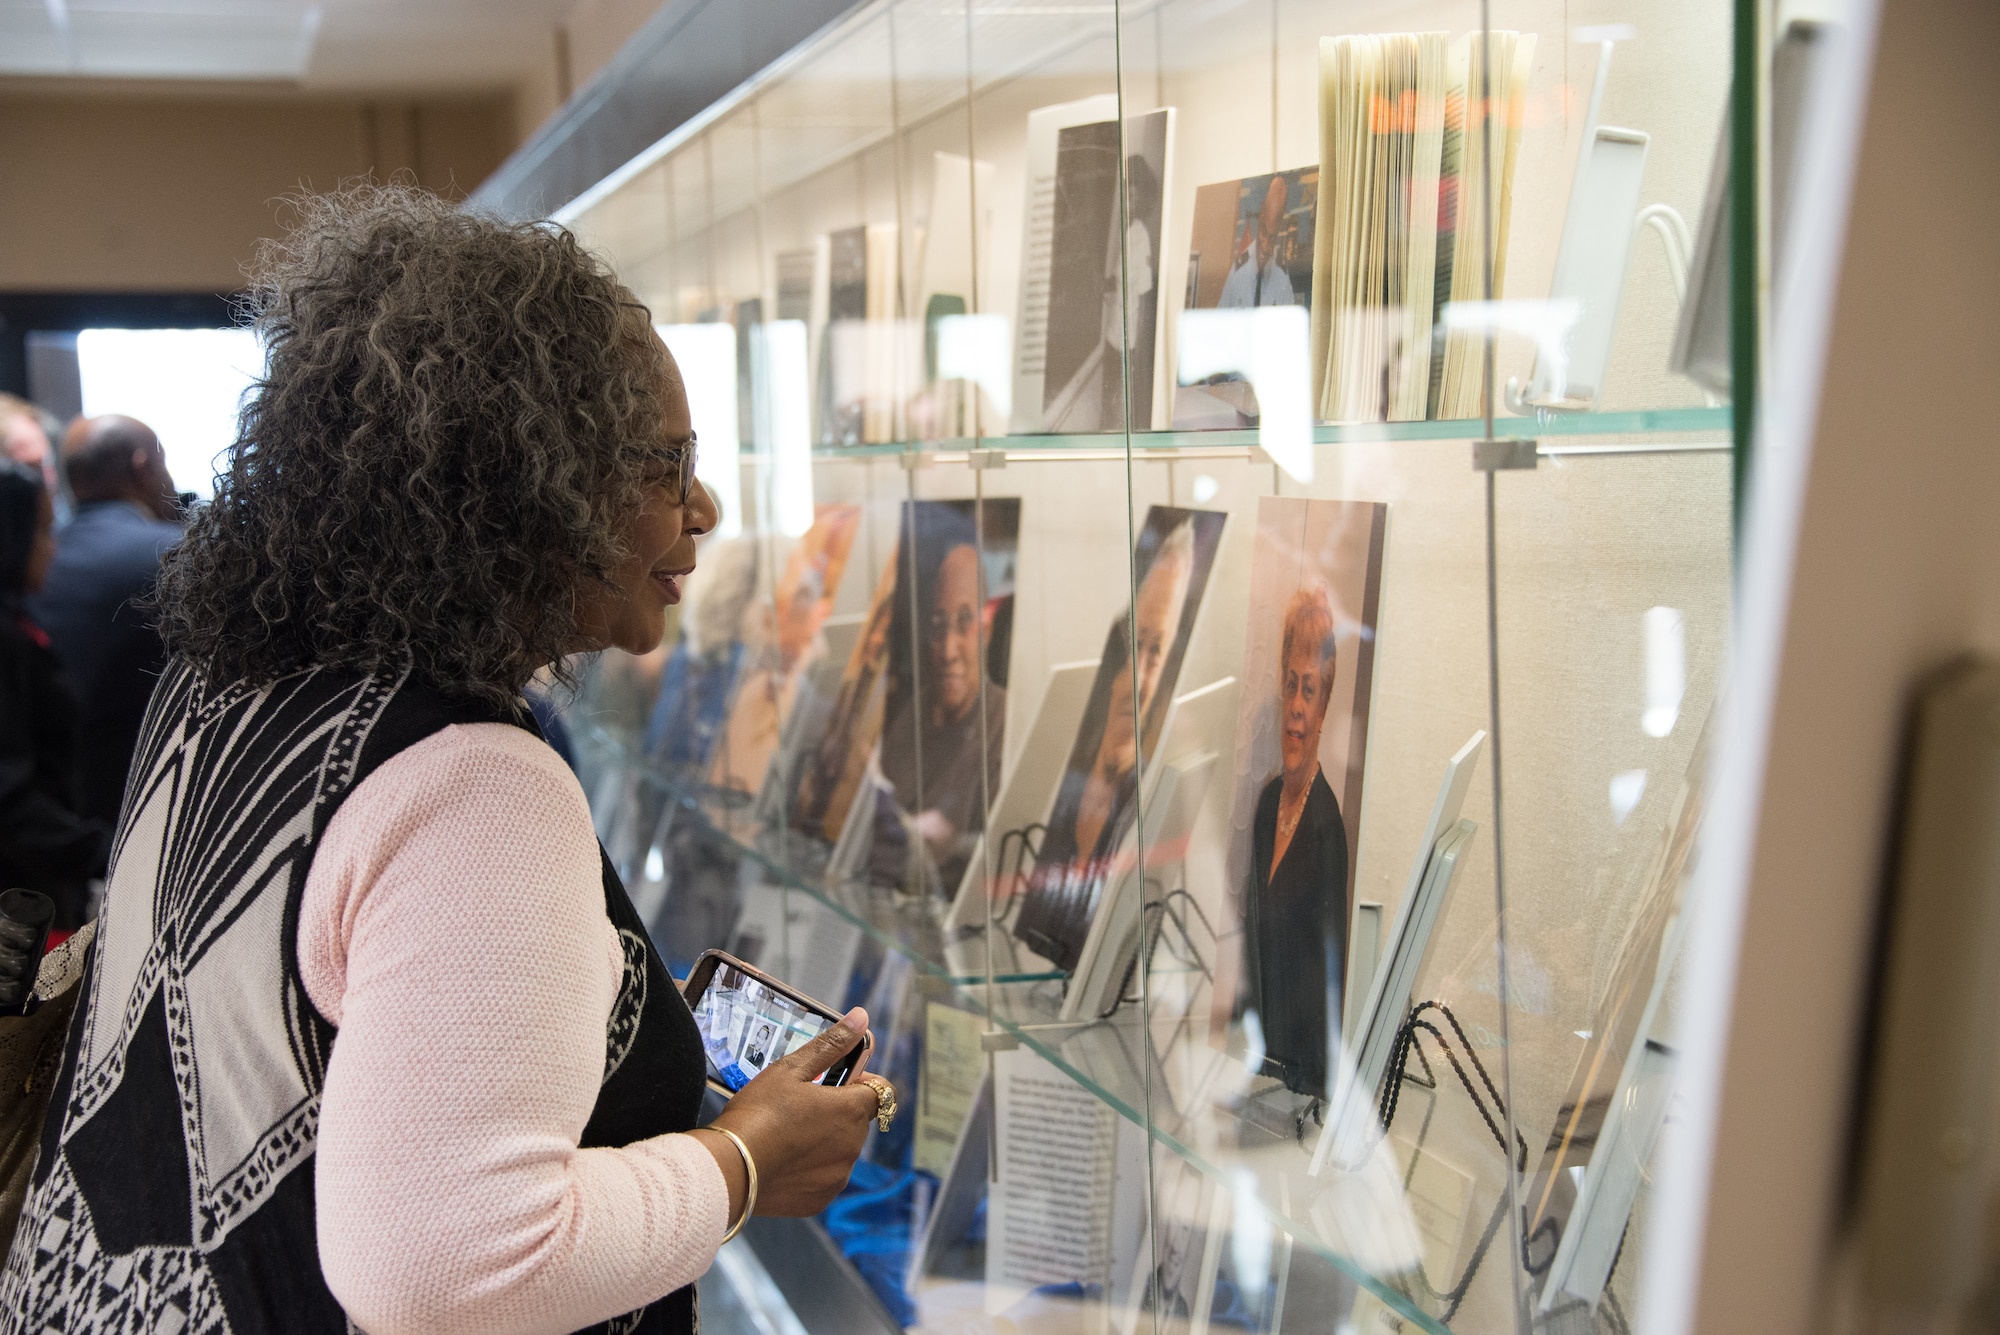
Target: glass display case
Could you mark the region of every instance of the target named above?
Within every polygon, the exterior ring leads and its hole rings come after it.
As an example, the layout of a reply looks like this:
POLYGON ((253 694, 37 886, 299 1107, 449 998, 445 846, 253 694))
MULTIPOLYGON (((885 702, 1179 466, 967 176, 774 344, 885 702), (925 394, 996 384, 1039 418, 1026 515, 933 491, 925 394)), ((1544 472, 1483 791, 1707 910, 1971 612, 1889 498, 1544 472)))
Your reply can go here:
POLYGON ((1656 1147, 1672 1101, 1682 878, 1701 811, 1703 738, 1728 646, 1737 382, 1756 315, 1756 192, 1730 189, 1758 140, 1730 138, 1734 51, 1755 58, 1745 110, 1785 46, 1727 0, 1562 5, 1525 0, 870 0, 646 152, 560 214, 651 309, 687 383, 704 477, 723 513, 668 640, 653 656, 597 660, 569 712, 600 833, 672 969, 719 945, 832 1004, 866 1004, 905 1110, 822 1223, 894 1323, 934 1330, 1569 1331, 1627 1330, 1656 1147))

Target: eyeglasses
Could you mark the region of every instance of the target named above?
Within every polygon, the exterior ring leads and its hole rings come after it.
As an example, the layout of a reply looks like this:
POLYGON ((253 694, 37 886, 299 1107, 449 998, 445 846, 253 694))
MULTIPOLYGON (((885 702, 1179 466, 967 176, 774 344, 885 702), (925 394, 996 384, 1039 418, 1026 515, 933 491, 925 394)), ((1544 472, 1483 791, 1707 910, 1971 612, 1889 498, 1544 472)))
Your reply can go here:
POLYGON ((977 623, 977 613, 970 607, 962 607, 954 614, 941 610, 933 611, 927 621, 928 636, 933 641, 940 641, 952 636, 963 636, 971 633, 977 623))
POLYGON ((688 502, 691 484, 695 478, 697 467, 697 437, 691 433, 685 442, 673 447, 670 457, 673 461, 669 466, 670 475, 663 479, 663 484, 671 493, 676 493, 674 505, 684 506, 688 502))

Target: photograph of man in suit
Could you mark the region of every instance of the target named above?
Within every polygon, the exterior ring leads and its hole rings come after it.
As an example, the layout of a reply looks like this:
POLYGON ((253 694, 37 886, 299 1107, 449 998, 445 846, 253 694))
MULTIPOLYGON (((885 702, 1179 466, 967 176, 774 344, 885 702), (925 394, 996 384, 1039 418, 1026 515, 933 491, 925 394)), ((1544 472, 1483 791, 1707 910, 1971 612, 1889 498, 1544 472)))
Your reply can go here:
POLYGON ((774 1032, 774 1026, 768 1022, 759 1025, 753 1040, 747 1045, 744 1055, 744 1063, 748 1066, 760 1070, 769 1063, 769 1050, 774 1032))

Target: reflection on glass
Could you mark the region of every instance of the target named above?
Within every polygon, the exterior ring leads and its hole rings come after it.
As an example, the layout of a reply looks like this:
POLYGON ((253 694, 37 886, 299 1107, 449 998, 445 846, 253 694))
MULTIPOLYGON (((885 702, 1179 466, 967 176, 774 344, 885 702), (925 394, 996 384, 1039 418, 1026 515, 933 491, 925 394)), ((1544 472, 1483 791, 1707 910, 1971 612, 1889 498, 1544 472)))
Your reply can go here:
POLYGON ((784 536, 798 536, 813 524, 814 504, 806 327, 802 319, 783 318, 757 326, 753 332, 754 383, 760 493, 766 500, 769 527, 784 536))
POLYGON ((744 522, 741 487, 738 399, 737 337, 733 326, 723 323, 654 326, 676 361, 688 401, 692 426, 700 444, 696 472, 716 503, 720 517, 714 533, 724 540, 742 531, 744 522))

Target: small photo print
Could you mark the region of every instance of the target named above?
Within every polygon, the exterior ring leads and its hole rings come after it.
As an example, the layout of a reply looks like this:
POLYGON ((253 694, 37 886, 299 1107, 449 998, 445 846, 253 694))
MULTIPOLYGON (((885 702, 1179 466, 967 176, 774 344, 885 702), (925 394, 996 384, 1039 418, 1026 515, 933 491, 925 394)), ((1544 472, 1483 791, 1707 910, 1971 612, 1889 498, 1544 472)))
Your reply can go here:
POLYGON ((913 861, 939 890, 957 887, 983 829, 987 795, 1000 787, 1021 502, 1017 497, 974 500, 904 502, 897 565, 898 593, 893 603, 879 771, 892 793, 893 811, 878 812, 869 874, 877 885, 904 886, 913 861))
POLYGON ((1188 307, 1201 309, 1310 304, 1319 167, 1315 165, 1198 187, 1194 211, 1188 307))
MULTIPOLYGON (((1184 312, 1250 309, 1257 307, 1310 307, 1319 168, 1315 165, 1201 186, 1196 192, 1184 312)), ((1188 430, 1241 428, 1260 424, 1261 409, 1254 386, 1241 370, 1218 371, 1190 383, 1176 384, 1173 413, 1175 427, 1188 430)))
POLYGON ((715 789, 748 795, 757 792, 778 746, 781 726, 794 701, 802 674, 815 658, 822 627, 831 610, 861 521, 861 507, 854 505, 822 505, 816 508, 814 523, 791 550, 770 602, 754 599, 745 612, 741 676, 717 745, 709 777, 715 789))

